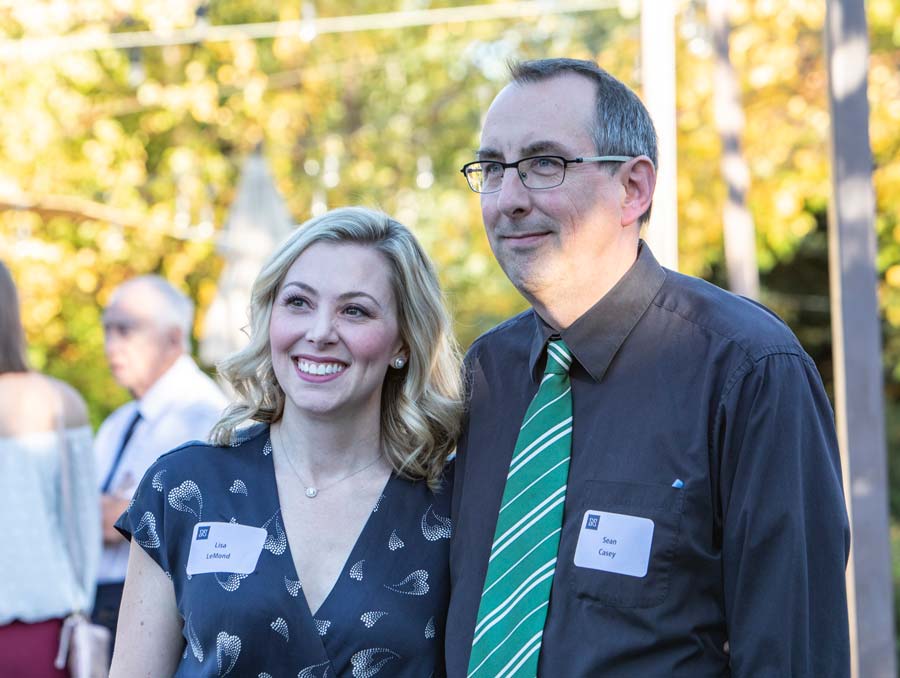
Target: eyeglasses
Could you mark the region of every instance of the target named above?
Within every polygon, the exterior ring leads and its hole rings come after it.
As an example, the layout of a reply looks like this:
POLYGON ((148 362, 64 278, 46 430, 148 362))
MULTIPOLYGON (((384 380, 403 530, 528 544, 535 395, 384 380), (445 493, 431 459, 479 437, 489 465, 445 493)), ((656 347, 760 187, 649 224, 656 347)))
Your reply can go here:
POLYGON ((496 161, 476 161, 465 164, 460 171, 465 177, 472 191, 482 194, 492 193, 500 191, 506 168, 515 168, 518 176, 527 189, 549 189, 561 185, 565 179, 566 169, 569 164, 580 164, 588 162, 627 162, 634 157, 617 155, 582 157, 569 159, 559 156, 542 155, 523 158, 515 162, 507 163, 496 161))

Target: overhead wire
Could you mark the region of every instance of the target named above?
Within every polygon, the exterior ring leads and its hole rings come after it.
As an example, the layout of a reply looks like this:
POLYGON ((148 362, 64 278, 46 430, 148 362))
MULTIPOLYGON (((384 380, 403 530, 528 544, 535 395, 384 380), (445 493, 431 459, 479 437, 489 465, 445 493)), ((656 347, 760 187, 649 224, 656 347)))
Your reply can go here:
POLYGON ((127 49, 252 39, 276 38, 294 35, 299 39, 311 40, 320 35, 361 31, 384 30, 443 24, 568 14, 616 8, 623 5, 624 0, 530 0, 524 1, 340 16, 336 17, 308 17, 300 19, 225 25, 214 25, 201 21, 191 27, 162 31, 132 31, 105 33, 93 30, 73 34, 0 40, 0 61, 40 61, 73 52, 109 49, 127 49))

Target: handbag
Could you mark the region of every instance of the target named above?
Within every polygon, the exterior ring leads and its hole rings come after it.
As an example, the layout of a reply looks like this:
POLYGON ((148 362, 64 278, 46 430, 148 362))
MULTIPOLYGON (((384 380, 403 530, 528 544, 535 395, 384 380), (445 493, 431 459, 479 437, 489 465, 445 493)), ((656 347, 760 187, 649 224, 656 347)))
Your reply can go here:
POLYGON ((63 624, 58 652, 54 664, 57 669, 67 667, 71 678, 109 678, 109 656, 111 641, 111 633, 106 627, 92 623, 88 617, 81 613, 73 613, 66 618, 63 624))
MULTIPOLYGON (((109 678, 109 660, 112 640, 110 631, 105 627, 91 622, 89 617, 81 611, 74 611, 63 621, 58 652, 53 665, 58 669, 68 668, 70 678, 109 678)), ((70 465, 70 453, 66 437, 61 399, 58 399, 55 418, 60 451, 61 504, 66 533, 66 545, 73 568, 77 573, 83 564, 75 553, 72 547, 77 538, 72 523, 73 511, 69 469, 70 465)))

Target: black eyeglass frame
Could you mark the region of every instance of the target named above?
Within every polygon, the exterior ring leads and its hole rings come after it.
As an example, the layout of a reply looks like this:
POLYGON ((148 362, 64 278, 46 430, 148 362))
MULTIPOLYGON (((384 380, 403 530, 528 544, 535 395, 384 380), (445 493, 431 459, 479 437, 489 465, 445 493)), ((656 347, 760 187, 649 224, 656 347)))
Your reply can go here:
POLYGON ((490 163, 501 166, 504 172, 511 168, 516 168, 516 173, 525 188, 532 190, 545 190, 555 188, 563 184, 566 174, 566 168, 571 164, 580 164, 588 162, 627 162, 637 156, 614 155, 577 157, 572 159, 567 159, 563 156, 551 155, 536 155, 522 158, 516 161, 507 163, 496 160, 477 160, 464 164, 460 171, 465 178, 470 189, 478 194, 491 194, 501 191, 502 183, 497 189, 488 191, 478 191, 471 184, 467 170, 474 165, 490 163), (544 158, 557 160, 563 162, 563 171, 559 183, 550 186, 538 187, 530 187, 525 183, 525 179, 517 167, 523 162, 544 158))

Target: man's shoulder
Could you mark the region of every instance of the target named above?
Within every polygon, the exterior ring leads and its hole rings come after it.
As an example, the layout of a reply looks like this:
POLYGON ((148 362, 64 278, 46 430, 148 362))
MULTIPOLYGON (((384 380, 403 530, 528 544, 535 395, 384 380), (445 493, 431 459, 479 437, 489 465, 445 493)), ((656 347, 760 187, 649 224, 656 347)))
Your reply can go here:
POLYGON ((173 385, 177 390, 176 396, 188 404, 195 403, 202 406, 214 408, 220 411, 227 405, 227 399, 218 384, 199 367, 193 359, 188 359, 184 364, 184 368, 177 383, 173 385))
POLYGON ((738 346, 750 357, 758 357, 774 352, 793 352, 806 355, 795 335, 783 320, 770 309, 758 302, 730 292, 702 279, 674 272, 668 270, 666 281, 652 304, 659 309, 675 317, 681 322, 689 323, 702 330, 715 335, 738 346))
POLYGON ((535 328, 533 310, 530 308, 504 321, 480 335, 472 344, 468 352, 469 357, 484 351, 502 349, 511 345, 519 346, 530 341, 535 328))

